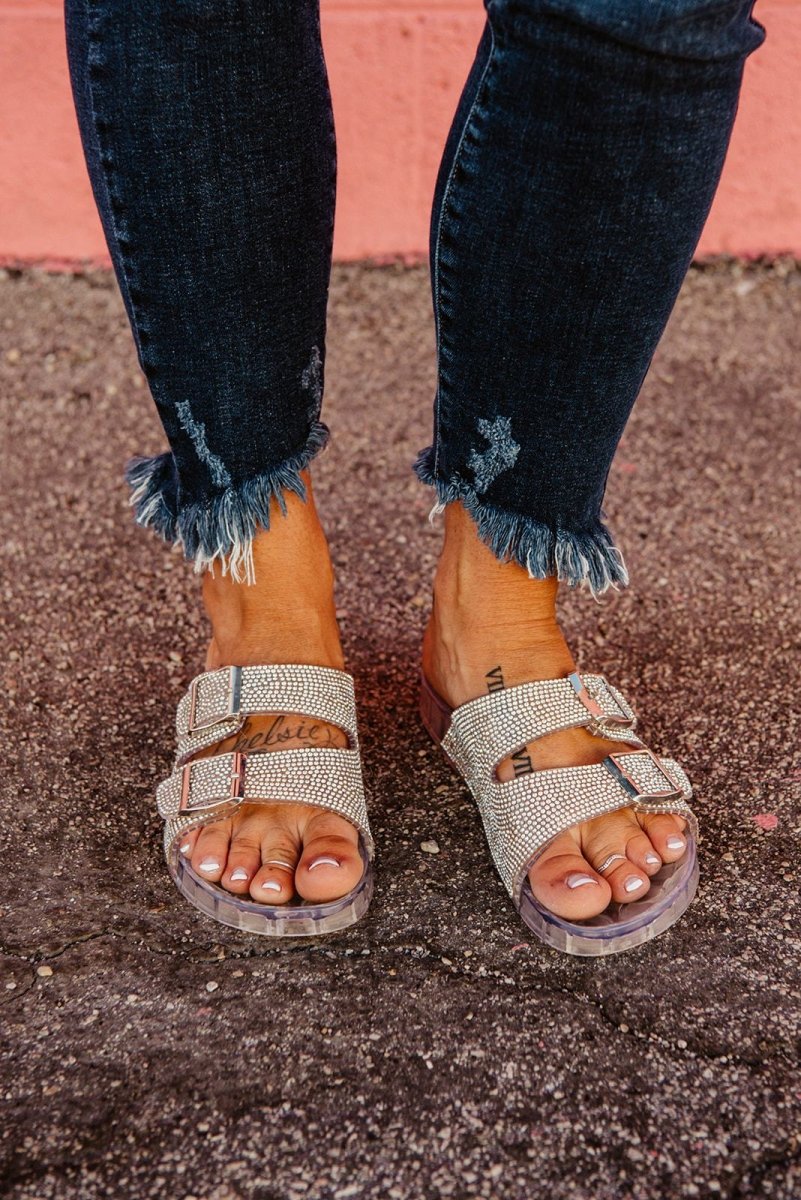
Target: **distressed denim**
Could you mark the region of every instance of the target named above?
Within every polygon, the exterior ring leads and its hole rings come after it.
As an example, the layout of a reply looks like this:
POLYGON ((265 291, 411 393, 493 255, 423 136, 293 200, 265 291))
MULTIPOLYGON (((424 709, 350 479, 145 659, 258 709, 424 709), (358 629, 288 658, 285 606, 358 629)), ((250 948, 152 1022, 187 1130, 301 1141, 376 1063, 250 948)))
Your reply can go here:
MULTIPOLYGON (((460 499, 496 556, 597 592, 626 582, 625 566, 602 519, 601 505, 612 457, 693 254, 718 182, 734 120, 745 58, 764 40, 749 0, 485 0, 486 24, 444 151, 433 202, 430 251, 438 368, 433 440, 414 465, 420 479, 435 487, 438 507, 460 499)), ((329 432, 320 419, 325 367, 325 326, 335 195, 336 149, 316 0, 66 0, 67 43, 74 97, 90 178, 141 363, 164 426, 170 451, 131 462, 127 471, 138 521, 181 545, 199 568, 219 562, 237 578, 253 579, 251 542, 258 527, 268 528, 270 500, 305 491, 299 473, 322 447, 329 432)))

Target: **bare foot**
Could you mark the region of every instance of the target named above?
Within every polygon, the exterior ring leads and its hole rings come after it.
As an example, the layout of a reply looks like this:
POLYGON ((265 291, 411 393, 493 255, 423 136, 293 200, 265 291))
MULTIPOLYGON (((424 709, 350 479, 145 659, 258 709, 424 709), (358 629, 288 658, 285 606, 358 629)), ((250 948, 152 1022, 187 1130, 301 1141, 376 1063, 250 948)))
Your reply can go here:
MULTIPOLYGON (((333 573, 327 545, 314 505, 308 473, 303 473, 309 496, 306 502, 288 494, 286 517, 274 502, 269 531, 258 534, 254 542, 255 585, 239 584, 219 573, 203 576, 203 599, 214 633, 206 657, 207 671, 223 666, 292 663, 344 668, 333 597, 333 573)), ((296 895, 313 904, 342 898, 357 885, 363 871, 356 829, 343 817, 309 805, 275 804, 243 804, 232 817, 215 822, 187 835, 181 848, 201 877, 239 895, 273 905, 287 902, 296 895)), ((196 757, 242 750, 250 754, 312 746, 348 747, 348 736, 338 727, 290 712, 249 717, 241 731, 200 753, 196 757)))
MULTIPOLYGON (((459 502, 448 506, 445 513, 445 540, 434 583, 434 604, 423 645, 423 669, 432 686, 453 708, 496 687, 564 677, 577 669, 556 618, 557 581, 553 579, 532 580, 518 563, 500 563, 478 536, 474 523, 459 502)), ((585 822, 556 837, 528 872, 532 892, 544 906, 566 919, 587 919, 603 911, 612 900, 623 903, 643 898, 661 865, 681 859, 686 847, 683 818, 665 814, 646 814, 627 808, 585 822), (623 857, 601 877, 596 868, 615 853, 623 857)), ((620 750, 622 743, 599 738, 580 727, 551 734, 536 741, 498 767, 499 778, 510 779, 524 771, 595 763, 620 750)))

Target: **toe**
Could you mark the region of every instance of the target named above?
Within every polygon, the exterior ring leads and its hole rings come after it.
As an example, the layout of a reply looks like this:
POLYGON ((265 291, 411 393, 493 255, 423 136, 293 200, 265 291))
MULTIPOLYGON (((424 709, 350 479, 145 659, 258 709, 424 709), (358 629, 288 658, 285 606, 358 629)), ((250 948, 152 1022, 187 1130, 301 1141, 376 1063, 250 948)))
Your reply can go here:
POLYGON ((251 897, 258 902, 270 905, 285 904, 295 895, 294 878, 298 857, 298 848, 286 840, 278 840, 274 838, 262 843, 260 858, 261 866, 251 879, 249 888, 251 897))
POLYGON ((182 835, 178 845, 179 852, 182 857, 191 860, 193 851, 196 843, 199 831, 195 829, 186 832, 182 835))
POLYGON ((643 898, 649 890, 650 882, 648 875, 644 869, 631 860, 627 853, 629 838, 614 845, 608 844, 594 851, 588 858, 597 872, 603 867, 603 877, 611 890, 612 899, 619 903, 629 903, 643 898))
POLYGON ((685 852, 687 844, 687 835, 686 822, 680 816, 669 814, 641 814, 639 820, 655 851, 665 863, 671 863, 679 860, 685 852))
POLYGON ((257 838, 243 830, 239 832, 235 831, 232 838, 225 869, 221 880, 222 886, 235 894, 244 895, 250 890, 251 882, 262 865, 261 845, 257 838))
POLYGON ((304 833, 303 852, 295 875, 295 885, 299 894, 309 903, 322 903, 346 896, 356 885, 364 872, 358 845, 358 834, 354 826, 343 818, 329 813, 321 813, 310 821, 304 833))
POLYGON ((626 845, 626 854, 631 863, 646 875, 650 877, 657 873, 663 865, 663 860, 646 834, 641 832, 630 837, 626 845))
POLYGON ((588 919, 601 913, 608 906, 611 896, 610 886, 580 853, 576 840, 570 831, 553 840, 529 871, 529 881, 534 897, 547 909, 568 920, 588 919))
POLYGON ((208 881, 218 883, 221 878, 226 865, 231 833, 231 823, 229 819, 205 826, 199 831, 191 855, 192 866, 199 875, 208 881))

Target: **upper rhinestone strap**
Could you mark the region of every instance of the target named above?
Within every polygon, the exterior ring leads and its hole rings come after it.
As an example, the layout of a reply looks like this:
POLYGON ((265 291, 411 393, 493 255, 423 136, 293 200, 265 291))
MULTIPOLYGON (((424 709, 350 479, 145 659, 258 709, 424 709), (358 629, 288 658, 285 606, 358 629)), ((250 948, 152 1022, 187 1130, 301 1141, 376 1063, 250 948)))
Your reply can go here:
POLYGON ((178 762, 185 761, 199 751, 237 732, 248 715, 273 712, 294 713, 336 725, 347 733, 351 748, 358 749, 358 739, 353 678, 338 669, 301 664, 279 664, 224 668, 197 676, 180 702, 176 721, 178 736, 178 762))
POLYGON ((345 817, 362 833, 368 846, 372 846, 364 795, 360 755, 358 751, 324 747, 313 747, 251 754, 234 753, 218 755, 196 760, 175 771, 157 790, 158 811, 163 818, 193 817, 198 824, 204 818, 213 819, 243 803, 291 802, 321 807, 345 817))
POLYGON ((539 851, 558 834, 578 824, 611 811, 630 806, 646 811, 677 813, 685 817, 694 831, 696 819, 686 803, 692 793, 688 778, 672 759, 659 758, 644 748, 611 756, 602 763, 537 771, 503 783, 492 783, 476 796, 492 853, 500 874, 510 893, 517 902, 528 869, 539 851))
POLYGON ((581 675, 575 673, 566 678, 528 683, 490 693, 468 702, 454 710, 449 728, 443 740, 443 747, 469 781, 481 786, 489 775, 494 778, 496 768, 501 761, 530 742, 559 730, 579 726, 621 738, 625 729, 625 740, 640 745, 639 738, 631 733, 636 717, 619 692, 600 675, 581 675))

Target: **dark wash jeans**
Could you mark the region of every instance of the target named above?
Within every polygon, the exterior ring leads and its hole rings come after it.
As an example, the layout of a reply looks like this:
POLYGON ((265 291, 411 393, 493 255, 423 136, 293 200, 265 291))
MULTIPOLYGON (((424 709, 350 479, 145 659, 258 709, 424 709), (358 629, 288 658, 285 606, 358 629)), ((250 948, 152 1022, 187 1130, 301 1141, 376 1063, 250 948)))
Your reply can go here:
MULTIPOLYGON (((440 506, 460 498, 496 555, 597 591, 627 581, 622 559, 602 521, 601 504, 611 460, 692 256, 717 185, 736 110, 744 60, 763 41, 764 29, 750 16, 754 0, 485 0, 486 26, 448 138, 435 191, 431 227, 431 268, 438 362, 433 442, 415 463, 419 478, 435 487, 440 506)), ((91 181, 139 355, 169 441, 169 452, 128 465, 138 521, 179 543, 200 568, 220 561, 239 578, 252 578, 251 539, 258 526, 268 527, 270 498, 304 492, 299 472, 324 445, 328 432, 320 420, 336 173, 335 139, 316 0, 66 0, 67 43, 74 96, 91 181)))

